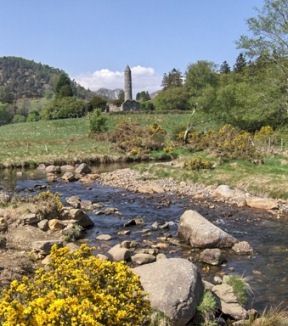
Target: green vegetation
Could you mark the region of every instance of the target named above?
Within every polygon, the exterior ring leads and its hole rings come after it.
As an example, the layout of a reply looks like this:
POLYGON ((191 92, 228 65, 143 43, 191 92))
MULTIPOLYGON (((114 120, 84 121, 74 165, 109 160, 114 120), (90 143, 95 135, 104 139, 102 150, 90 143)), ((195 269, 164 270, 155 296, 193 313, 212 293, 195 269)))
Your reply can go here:
POLYGON ((249 285, 245 279, 245 278, 238 275, 226 275, 224 278, 223 282, 228 284, 233 287, 233 292, 237 298, 238 302, 242 305, 244 305, 247 303, 249 295, 252 291, 249 285))
POLYGON ((198 305, 197 309, 197 313, 202 321, 201 325, 206 326, 211 326, 218 325, 216 324, 218 323, 214 322, 215 314, 217 306, 215 297, 211 292, 206 290, 203 295, 201 303, 198 305))
POLYGON ((106 131, 107 131, 107 117, 103 116, 100 109, 96 109, 96 110, 89 114, 90 133, 92 134, 99 133, 106 131))
POLYGON ((21 281, 12 281, 9 287, 1 292, 0 299, 0 322, 2 326, 17 325, 69 325, 74 326, 121 325, 125 326, 132 325, 142 325, 148 321, 151 312, 150 305, 142 289, 139 278, 124 263, 114 263, 96 258, 92 253, 92 248, 83 245, 77 250, 71 253, 67 247, 58 249, 54 246, 50 255, 49 269, 38 269, 32 279, 24 276, 21 281))

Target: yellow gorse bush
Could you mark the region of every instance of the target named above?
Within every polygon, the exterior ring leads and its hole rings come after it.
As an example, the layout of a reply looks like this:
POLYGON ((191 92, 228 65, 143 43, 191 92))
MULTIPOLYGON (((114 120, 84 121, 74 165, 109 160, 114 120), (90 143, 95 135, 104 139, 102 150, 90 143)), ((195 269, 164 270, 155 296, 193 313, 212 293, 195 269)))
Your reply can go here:
POLYGON ((63 325, 67 326, 132 325, 143 325, 150 314, 150 305, 142 291, 139 279, 129 268, 122 263, 114 263, 99 259, 91 254, 91 249, 84 244, 79 250, 71 252, 66 247, 58 249, 54 246, 50 255, 51 259, 48 269, 38 269, 32 279, 25 277, 20 281, 12 281, 9 287, 1 292, 0 299, 0 326, 26 326, 63 325))

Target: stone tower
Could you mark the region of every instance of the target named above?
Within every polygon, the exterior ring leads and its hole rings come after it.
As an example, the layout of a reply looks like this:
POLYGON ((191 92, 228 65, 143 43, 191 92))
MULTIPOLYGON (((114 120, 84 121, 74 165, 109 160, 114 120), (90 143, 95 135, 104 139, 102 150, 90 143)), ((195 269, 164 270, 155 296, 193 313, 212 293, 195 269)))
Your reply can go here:
POLYGON ((124 85, 125 101, 130 100, 132 100, 132 81, 131 70, 129 66, 127 65, 124 72, 124 85))

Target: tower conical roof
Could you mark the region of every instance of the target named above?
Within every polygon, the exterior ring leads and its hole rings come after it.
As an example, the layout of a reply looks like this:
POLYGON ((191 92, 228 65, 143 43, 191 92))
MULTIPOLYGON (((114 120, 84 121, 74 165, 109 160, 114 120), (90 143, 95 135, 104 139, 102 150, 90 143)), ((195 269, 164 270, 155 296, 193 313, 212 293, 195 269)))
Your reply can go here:
POLYGON ((125 69, 125 71, 131 71, 130 67, 129 66, 128 64, 125 69))

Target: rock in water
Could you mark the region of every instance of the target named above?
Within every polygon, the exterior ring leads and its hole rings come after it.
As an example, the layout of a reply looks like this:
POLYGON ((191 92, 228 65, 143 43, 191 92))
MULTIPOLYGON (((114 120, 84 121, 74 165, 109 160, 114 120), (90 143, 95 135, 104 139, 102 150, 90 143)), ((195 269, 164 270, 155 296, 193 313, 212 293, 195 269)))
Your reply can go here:
POLYGON ((197 212, 192 210, 187 210, 181 215, 178 231, 179 236, 184 238, 188 242, 190 243, 192 247, 199 248, 229 248, 233 246, 237 241, 234 237, 225 232, 210 222, 197 212))
POLYGON ((212 249, 206 249, 201 252, 200 256, 200 260, 208 264, 213 265, 221 265, 224 261, 225 260, 220 249, 216 248, 212 249))
POLYGON ((90 167, 85 163, 80 164, 75 170, 76 175, 77 174, 81 174, 81 175, 90 173, 91 171, 90 167))
POLYGON ((192 263, 185 259, 179 258, 172 258, 170 259, 165 259, 135 268, 133 270, 140 278, 144 291, 148 293, 152 308, 158 310, 162 311, 165 315, 171 319, 172 325, 179 326, 184 326, 192 319, 203 293, 203 286, 201 278, 196 266, 192 263))

